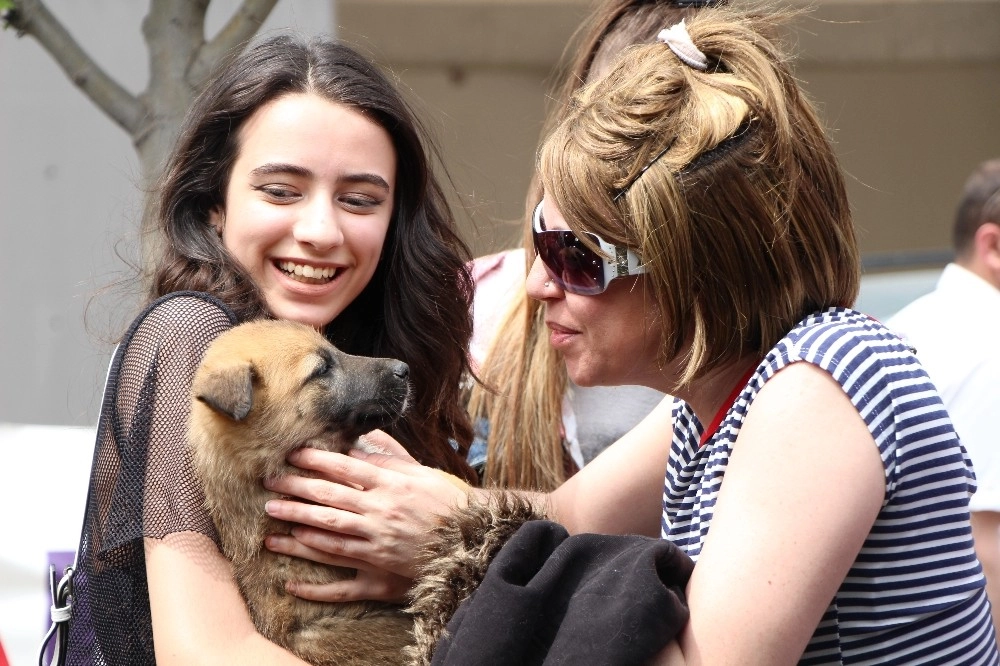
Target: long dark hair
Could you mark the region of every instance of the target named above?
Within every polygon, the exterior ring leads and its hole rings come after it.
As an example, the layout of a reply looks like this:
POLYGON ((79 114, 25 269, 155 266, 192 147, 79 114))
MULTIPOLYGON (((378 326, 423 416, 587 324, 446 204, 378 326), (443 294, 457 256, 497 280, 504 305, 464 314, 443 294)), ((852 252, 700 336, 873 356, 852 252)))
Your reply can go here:
POLYGON ((149 299, 180 290, 209 291, 232 307, 242 321, 268 315, 266 304, 250 276, 225 248, 209 221, 211 211, 225 208, 225 191, 238 150, 239 128, 257 109, 277 98, 290 93, 313 93, 360 111, 390 134, 397 156, 396 191, 392 217, 377 270, 363 292, 324 330, 328 338, 347 353, 398 358, 408 363, 415 401, 407 416, 392 432, 418 460, 472 480, 476 477, 463 458, 473 435, 459 396, 461 380, 468 370, 467 347, 472 331, 471 309, 472 281, 465 264, 472 256, 455 231, 453 218, 431 169, 427 151, 434 147, 402 96, 375 65, 350 47, 319 37, 306 42, 294 36, 283 34, 259 40, 229 61, 196 100, 188 114, 158 190, 156 206, 163 254, 154 266, 149 299))

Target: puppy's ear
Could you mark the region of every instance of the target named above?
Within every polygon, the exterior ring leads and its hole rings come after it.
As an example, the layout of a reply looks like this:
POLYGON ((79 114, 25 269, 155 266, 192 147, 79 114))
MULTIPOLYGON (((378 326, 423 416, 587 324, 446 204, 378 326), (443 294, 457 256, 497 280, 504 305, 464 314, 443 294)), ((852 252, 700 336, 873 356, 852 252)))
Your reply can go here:
POLYGON ((203 376, 196 389, 196 398, 216 411, 224 414, 236 421, 241 421, 248 415, 252 406, 254 369, 249 362, 235 366, 214 370, 203 376))

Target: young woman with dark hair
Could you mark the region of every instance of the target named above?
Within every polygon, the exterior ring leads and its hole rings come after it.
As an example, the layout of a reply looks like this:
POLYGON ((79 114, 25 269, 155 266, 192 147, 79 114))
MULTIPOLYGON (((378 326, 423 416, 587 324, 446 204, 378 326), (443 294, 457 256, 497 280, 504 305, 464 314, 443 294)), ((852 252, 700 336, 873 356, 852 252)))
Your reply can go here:
POLYGON ((83 534, 74 583, 68 664, 222 664, 303 663, 258 635, 223 555, 192 469, 186 434, 191 379, 203 352, 217 334, 241 322, 265 316, 311 324, 347 353, 399 358, 409 365, 414 405, 391 431, 418 460, 471 480, 476 477, 464 460, 472 432, 459 398, 460 383, 467 372, 466 350, 471 332, 469 259, 428 161, 428 145, 420 127, 400 95, 372 63, 348 47, 323 38, 307 42, 285 35, 260 40, 228 62, 193 104, 155 195, 162 255, 152 264, 149 302, 123 338, 112 363, 99 428, 83 534))

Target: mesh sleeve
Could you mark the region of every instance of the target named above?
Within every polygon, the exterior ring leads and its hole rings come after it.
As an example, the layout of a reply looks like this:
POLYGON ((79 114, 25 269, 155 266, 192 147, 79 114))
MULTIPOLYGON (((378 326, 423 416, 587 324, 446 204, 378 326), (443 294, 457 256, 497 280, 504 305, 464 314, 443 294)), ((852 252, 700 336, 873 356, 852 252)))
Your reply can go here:
POLYGON ((183 292, 163 297, 149 306, 133 323, 114 356, 103 400, 73 590, 74 611, 70 626, 68 664, 130 665, 155 663, 145 569, 143 537, 161 538, 175 532, 191 531, 207 535, 218 544, 218 537, 204 505, 204 496, 195 476, 186 436, 191 383, 202 354, 215 337, 235 324, 235 316, 220 302, 205 294, 183 292))

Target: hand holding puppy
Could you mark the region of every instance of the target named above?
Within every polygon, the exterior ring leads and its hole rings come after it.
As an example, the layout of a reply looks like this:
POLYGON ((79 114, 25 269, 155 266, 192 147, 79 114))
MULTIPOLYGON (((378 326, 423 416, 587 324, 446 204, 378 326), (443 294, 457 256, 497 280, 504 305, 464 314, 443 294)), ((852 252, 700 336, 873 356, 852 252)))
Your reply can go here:
POLYGON ((302 499, 312 503, 278 499, 267 502, 266 511, 271 517, 299 524, 288 537, 269 536, 266 547, 275 552, 358 569, 357 578, 322 586, 292 585, 290 591, 304 598, 323 600, 343 600, 400 598, 417 572, 419 564, 417 554, 431 541, 431 532, 440 522, 440 518, 467 504, 471 488, 453 476, 417 464, 397 442, 383 432, 375 431, 365 436, 369 443, 389 453, 366 453, 355 449, 348 455, 303 448, 290 455, 289 461, 295 466, 315 474, 317 479, 294 475, 269 480, 268 488, 278 493, 302 499))

